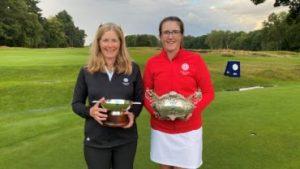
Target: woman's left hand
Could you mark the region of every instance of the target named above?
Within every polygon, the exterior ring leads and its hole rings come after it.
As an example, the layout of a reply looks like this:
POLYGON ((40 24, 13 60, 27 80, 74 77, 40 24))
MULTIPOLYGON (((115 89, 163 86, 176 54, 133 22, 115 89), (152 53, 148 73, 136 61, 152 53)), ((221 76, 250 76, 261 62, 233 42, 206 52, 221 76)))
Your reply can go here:
POLYGON ((123 126, 123 128, 129 128, 133 126, 134 122, 135 115, 131 112, 126 111, 126 112, 123 113, 128 116, 129 121, 127 125, 123 126))

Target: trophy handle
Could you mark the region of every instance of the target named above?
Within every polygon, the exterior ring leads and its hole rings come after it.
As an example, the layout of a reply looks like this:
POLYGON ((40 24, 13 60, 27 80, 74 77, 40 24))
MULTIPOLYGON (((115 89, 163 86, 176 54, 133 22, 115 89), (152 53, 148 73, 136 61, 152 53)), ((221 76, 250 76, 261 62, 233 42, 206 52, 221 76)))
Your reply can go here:
POLYGON ((158 100, 158 97, 152 89, 146 89, 145 94, 145 98, 150 101, 151 104, 154 100, 158 100))
POLYGON ((194 105, 198 103, 200 100, 201 102, 202 96, 202 94, 200 90, 197 90, 196 92, 188 97, 188 101, 189 99, 194 105))
POLYGON ((131 102, 130 104, 125 110, 125 111, 129 111, 132 105, 131 102))

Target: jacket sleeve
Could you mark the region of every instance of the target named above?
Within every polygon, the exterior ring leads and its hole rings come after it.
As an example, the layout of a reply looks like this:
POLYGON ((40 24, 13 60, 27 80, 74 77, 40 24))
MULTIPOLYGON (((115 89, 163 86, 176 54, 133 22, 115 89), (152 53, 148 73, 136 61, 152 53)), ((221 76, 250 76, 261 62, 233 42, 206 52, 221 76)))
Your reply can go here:
POLYGON ((143 96, 144 92, 143 87, 143 83, 141 73, 138 65, 134 63, 133 64, 133 73, 135 73, 136 79, 135 77, 134 86, 134 92, 133 96, 132 101, 137 102, 141 102, 141 104, 136 104, 132 105, 129 111, 134 113, 137 118, 142 110, 143 104, 143 96))
POLYGON ((146 91, 150 89, 150 90, 154 90, 154 78, 153 74, 151 70, 151 66, 149 65, 152 64, 148 61, 145 66, 145 68, 143 78, 145 92, 144 95, 144 105, 147 110, 150 114, 150 115, 154 116, 155 115, 154 112, 153 107, 152 109, 151 103, 147 98, 146 96, 145 98, 146 94, 147 96, 146 91))
POLYGON ((73 112, 82 117, 83 118, 88 118, 90 117, 89 112, 90 107, 88 106, 86 106, 86 100, 88 95, 88 91, 87 86, 84 75, 84 68, 82 68, 79 73, 76 84, 74 90, 73 96, 72 105, 73 112))
POLYGON ((195 108, 194 113, 201 113, 211 102, 214 98, 214 89, 211 80, 209 72, 207 67, 204 61, 201 57, 197 57, 200 59, 197 61, 199 64, 199 68, 197 69, 198 71, 196 74, 196 80, 198 87, 201 91, 202 95, 202 99, 198 102, 197 103, 195 108))

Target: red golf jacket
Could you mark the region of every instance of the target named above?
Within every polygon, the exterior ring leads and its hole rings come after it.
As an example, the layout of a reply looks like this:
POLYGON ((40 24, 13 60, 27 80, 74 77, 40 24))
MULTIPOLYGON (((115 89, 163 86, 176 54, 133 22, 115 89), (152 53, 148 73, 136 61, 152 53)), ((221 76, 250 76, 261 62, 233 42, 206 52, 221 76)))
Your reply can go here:
POLYGON ((165 120, 161 120, 154 117, 154 110, 152 109, 150 101, 146 98, 144 100, 144 105, 151 115, 151 126, 153 129, 161 131, 172 134, 177 133, 182 133, 198 129, 202 126, 202 113, 205 108, 214 98, 214 91, 213 87, 208 70, 205 63, 198 53, 191 52, 184 49, 180 49, 176 56, 171 60, 168 59, 167 54, 163 49, 159 54, 154 56, 149 59, 145 67, 144 76, 144 84, 145 90, 150 89, 154 90, 155 93, 160 96, 167 93, 171 91, 175 91, 181 94, 186 97, 190 96, 196 91, 200 89, 202 93, 202 100, 196 103, 195 107, 189 120, 178 120, 173 121, 165 120))

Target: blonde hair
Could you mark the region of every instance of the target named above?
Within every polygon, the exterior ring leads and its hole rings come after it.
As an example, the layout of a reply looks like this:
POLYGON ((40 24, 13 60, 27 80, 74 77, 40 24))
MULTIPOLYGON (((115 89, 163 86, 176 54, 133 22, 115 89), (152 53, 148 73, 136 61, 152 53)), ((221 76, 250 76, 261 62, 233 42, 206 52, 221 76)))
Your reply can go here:
POLYGON ((105 72, 105 60, 99 44, 100 40, 104 34, 105 33, 109 31, 114 31, 117 35, 120 41, 120 46, 119 53, 114 64, 115 72, 120 73, 131 74, 132 72, 132 67, 131 62, 132 60, 130 56, 126 47, 126 44, 123 32, 120 26, 117 25, 113 23, 106 23, 100 25, 96 33, 94 40, 90 49, 90 56, 89 60, 87 64, 87 70, 92 73, 99 72, 105 72))

